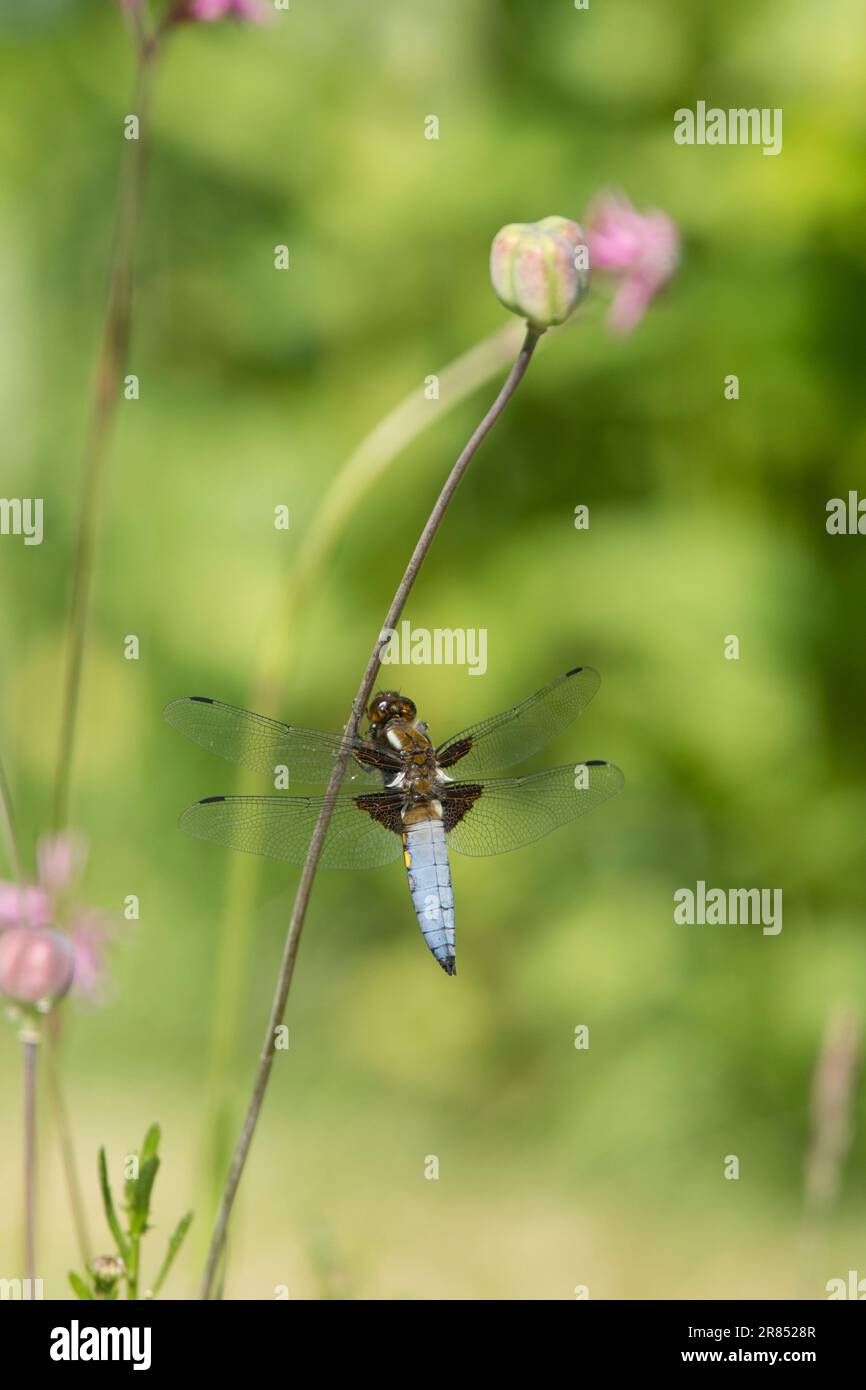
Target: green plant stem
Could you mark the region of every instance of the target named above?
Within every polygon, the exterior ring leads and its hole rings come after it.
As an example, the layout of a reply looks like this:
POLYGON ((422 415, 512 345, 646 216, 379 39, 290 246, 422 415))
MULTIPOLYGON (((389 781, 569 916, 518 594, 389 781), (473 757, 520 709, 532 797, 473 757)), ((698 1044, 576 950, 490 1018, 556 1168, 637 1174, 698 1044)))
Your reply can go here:
POLYGON ((3 762, 0 759, 0 814, 9 862, 13 873, 19 885, 24 882, 23 865, 21 859, 11 794, 3 762))
POLYGON ((125 140, 114 228, 106 310, 91 402, 69 612, 60 737, 54 784, 53 823, 58 831, 68 824, 70 782, 74 755, 100 496, 130 338, 133 271, 138 227, 147 168, 149 113, 153 76, 159 49, 158 41, 142 37, 139 43, 132 112, 139 118, 138 140, 125 140))
POLYGON ((140 1236, 136 1234, 130 1236, 129 1252, 126 1265, 127 1298, 135 1302, 138 1298, 138 1285, 140 1250, 140 1236))
POLYGON ((24 1251, 25 1278, 33 1281, 36 1276, 36 1165, 37 1161, 36 1140, 36 1094, 39 1035, 31 1025, 25 1025, 20 1034, 23 1054, 24 1126, 24 1220, 25 1224, 24 1251))
POLYGON ((89 1265, 92 1251, 71 1131, 60 1075, 58 1050, 56 1037, 49 1028, 46 1062, 52 1105, 60 1146, 69 1202, 76 1234, 80 1257, 85 1268, 89 1265))
POLYGON ((816 1272, 820 1267, 831 1215, 840 1193, 845 1165, 855 1130, 856 1091, 862 1053, 862 1013, 855 1005, 839 1003, 829 1013, 813 1073, 811 1092, 811 1140, 804 1163, 804 1207, 801 1240, 801 1279, 804 1298, 813 1297, 816 1272))
POLYGON ((237 1143, 216 1220, 201 1285, 200 1298, 209 1298, 229 1219, 265 1095, 275 1054, 276 1032, 284 1016, 305 917, 328 825, 361 717, 378 672, 382 651, 388 639, 388 632, 396 626, 410 592, 454 494, 478 448, 511 399, 527 369, 540 335, 528 327, 523 345, 502 389, 454 464, 415 547, 374 645, 346 726, 341 753, 335 764, 318 821, 314 830, 291 916, 263 1047, 243 1127, 237 1143))
POLYGON ((284 595, 281 620, 272 626, 273 639, 265 654, 256 684, 254 709, 269 706, 278 695, 283 665, 284 634, 293 632, 315 591, 339 535, 344 531, 363 497, 375 487, 390 465, 417 437, 499 372, 507 370, 520 349, 522 334, 519 323, 511 322, 452 362, 439 373, 439 398, 431 401, 419 387, 381 419, 347 459, 326 492, 314 518, 304 537, 284 595))

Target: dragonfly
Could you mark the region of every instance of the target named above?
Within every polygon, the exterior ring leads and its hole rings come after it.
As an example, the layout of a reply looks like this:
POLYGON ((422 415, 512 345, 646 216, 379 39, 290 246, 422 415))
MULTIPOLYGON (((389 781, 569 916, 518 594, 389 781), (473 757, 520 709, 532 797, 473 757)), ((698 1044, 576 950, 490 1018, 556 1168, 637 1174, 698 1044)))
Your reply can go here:
MULTIPOLYGON (((435 744, 412 699, 394 690, 377 691, 367 708, 368 729, 351 737, 292 726, 202 695, 174 699, 163 712, 168 723, 200 746, 253 772, 289 774, 290 783, 308 787, 329 784, 338 759, 347 759, 318 863, 323 867, 357 869, 382 866, 402 857, 417 918, 425 943, 448 976, 456 975, 455 916, 449 850, 468 856, 491 856, 522 848, 593 809, 623 789, 624 775, 610 761, 590 760, 520 776, 491 776, 524 763, 575 720, 600 688, 601 676, 585 665, 564 673, 516 706, 435 744)), ((206 797, 187 808, 180 817, 181 829, 203 840, 297 865, 304 863, 326 797, 321 795, 230 795, 206 797)))

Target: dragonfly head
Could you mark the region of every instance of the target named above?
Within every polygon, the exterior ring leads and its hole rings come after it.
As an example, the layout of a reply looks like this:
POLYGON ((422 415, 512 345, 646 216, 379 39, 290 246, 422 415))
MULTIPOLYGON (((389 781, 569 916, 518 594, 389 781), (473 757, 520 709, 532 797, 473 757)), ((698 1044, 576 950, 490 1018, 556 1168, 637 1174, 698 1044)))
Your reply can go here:
POLYGON ((380 691, 374 695, 368 709, 368 715, 373 733, 379 732, 390 720, 397 719, 413 723, 417 713, 415 704, 412 700, 394 691, 380 691))

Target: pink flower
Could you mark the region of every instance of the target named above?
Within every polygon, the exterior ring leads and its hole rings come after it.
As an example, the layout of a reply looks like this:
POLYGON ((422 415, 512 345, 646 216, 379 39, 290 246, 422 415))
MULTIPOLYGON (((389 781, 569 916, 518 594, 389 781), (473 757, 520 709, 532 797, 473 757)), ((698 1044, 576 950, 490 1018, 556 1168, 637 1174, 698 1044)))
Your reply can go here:
POLYGON ((608 272, 620 280, 609 314, 609 325, 618 333, 629 333, 636 327, 654 297, 671 277, 678 263, 680 238, 676 226, 667 215, 657 210, 638 213, 624 196, 609 193, 601 196, 591 207, 586 223, 591 272, 608 272))
POLYGON ((34 885, 0 881, 0 930, 7 927, 24 925, 38 927, 49 925, 53 918, 53 909, 49 894, 41 887, 34 885))
POLYGON ((213 22, 232 15, 242 21, 253 22, 261 22, 265 16, 256 0, 187 0, 186 4, 182 5, 178 17, 196 22, 213 22))
POLYGON ((74 901, 88 853, 84 837, 72 831, 40 838, 37 847, 37 882, 22 884, 0 881, 0 992, 23 1003, 60 999, 72 983, 75 993, 94 1001, 102 996, 105 977, 105 948, 112 927, 108 916, 74 901), (73 970, 64 988, 38 989, 39 985, 61 982, 67 956, 73 970), (67 933, 52 929, 60 922, 69 927, 67 933))
POLYGON ((16 1003, 30 1006, 43 1005, 47 1009, 65 995, 72 983, 76 968, 75 952, 71 939, 63 933, 48 928, 28 926, 9 927, 0 933, 0 993, 16 1003))
POLYGON ((84 909, 72 921, 71 936, 75 959, 74 989, 77 994, 93 1003, 99 1003, 104 997, 106 977, 105 950, 110 934, 109 922, 105 915, 96 911, 84 909))
POLYGON ((40 837, 36 851, 38 879, 44 889, 53 894, 61 893, 76 882, 83 871, 87 856, 87 847, 83 836, 72 831, 61 834, 40 837))

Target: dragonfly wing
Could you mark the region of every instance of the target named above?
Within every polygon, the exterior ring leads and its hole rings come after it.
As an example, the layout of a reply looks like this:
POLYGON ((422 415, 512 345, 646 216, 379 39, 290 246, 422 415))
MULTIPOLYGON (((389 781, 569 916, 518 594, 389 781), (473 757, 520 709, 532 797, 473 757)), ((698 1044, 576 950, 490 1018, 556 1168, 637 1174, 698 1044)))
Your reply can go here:
MULTIPOLYGON (((205 697, 194 696, 177 699, 165 707, 164 716, 169 724, 178 729, 194 742, 228 760, 255 771, 273 775, 277 767, 287 766, 291 778, 302 784, 328 783, 342 746, 342 737, 320 731, 302 729, 205 697)), ((355 751, 348 761, 344 780, 359 785, 382 786, 382 769, 390 770, 392 766, 383 750, 373 750, 360 739, 355 739, 355 751), (374 760, 361 763, 358 756, 374 760)))
MULTIPOLYGON (((298 866, 304 863, 325 797, 230 796, 204 799, 185 809, 180 819, 180 827, 193 836, 236 850, 259 854, 298 866)), ((402 851, 401 798, 388 793, 341 795, 336 798, 319 863, 324 867, 341 868, 379 867, 398 858, 402 851)))
POLYGON ((464 855, 485 856, 508 852, 530 843, 584 814, 619 792, 625 783, 620 769, 607 762, 586 762, 561 767, 525 777, 494 779, 473 783, 454 783, 442 792, 443 815, 449 847, 464 855))
POLYGON ((437 760, 444 769, 457 764, 461 778, 471 775, 483 775, 507 768, 526 760, 541 749, 572 722, 588 704, 600 686, 601 676, 592 667, 578 667, 558 678, 517 706, 465 730, 437 749, 437 760))

